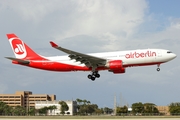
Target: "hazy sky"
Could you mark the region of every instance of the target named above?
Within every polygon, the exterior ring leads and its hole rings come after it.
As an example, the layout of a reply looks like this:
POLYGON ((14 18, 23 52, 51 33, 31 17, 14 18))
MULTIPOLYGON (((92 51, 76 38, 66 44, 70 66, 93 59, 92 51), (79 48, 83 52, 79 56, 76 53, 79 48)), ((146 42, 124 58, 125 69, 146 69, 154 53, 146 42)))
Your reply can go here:
POLYGON ((91 102, 99 105, 99 107, 113 107, 114 101, 114 95, 116 95, 118 105, 128 104, 130 105, 136 102, 149 102, 154 103, 157 105, 167 105, 173 102, 180 102, 180 96, 178 95, 180 90, 180 73, 179 75, 180 67, 179 60, 180 48, 180 0, 93 0, 35 0, 31 1, 17 0, 0 0, 0 38, 1 42, 0 47, 1 51, 0 58, 0 93, 9 93, 11 94, 18 90, 22 90, 31 91, 36 94, 53 94, 57 95, 57 100, 69 100, 78 98, 90 100, 91 102), (157 48, 168 49, 177 54, 177 58, 160 66, 161 70, 160 73, 156 71, 157 66, 141 67, 127 68, 125 74, 114 74, 107 71, 100 72, 101 76, 102 77, 93 82, 87 78, 88 72, 69 72, 65 73, 61 72, 52 72, 34 69, 12 64, 11 62, 3 57, 7 56, 14 56, 11 48, 6 36, 7 33, 14 33, 22 39, 27 44, 38 53, 45 56, 62 55, 66 54, 52 48, 48 42, 52 40, 64 47, 83 53, 89 53, 107 51, 124 50, 148 48, 157 48))

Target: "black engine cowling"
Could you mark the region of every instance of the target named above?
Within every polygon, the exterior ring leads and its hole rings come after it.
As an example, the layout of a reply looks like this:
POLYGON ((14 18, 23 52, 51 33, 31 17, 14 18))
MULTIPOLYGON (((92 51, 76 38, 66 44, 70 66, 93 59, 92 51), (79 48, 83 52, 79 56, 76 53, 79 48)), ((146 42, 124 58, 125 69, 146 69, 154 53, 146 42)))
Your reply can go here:
POLYGON ((109 68, 109 72, 113 72, 115 74, 125 73, 125 68, 123 68, 123 64, 122 60, 112 60, 110 61, 106 64, 107 69, 108 68, 109 68))

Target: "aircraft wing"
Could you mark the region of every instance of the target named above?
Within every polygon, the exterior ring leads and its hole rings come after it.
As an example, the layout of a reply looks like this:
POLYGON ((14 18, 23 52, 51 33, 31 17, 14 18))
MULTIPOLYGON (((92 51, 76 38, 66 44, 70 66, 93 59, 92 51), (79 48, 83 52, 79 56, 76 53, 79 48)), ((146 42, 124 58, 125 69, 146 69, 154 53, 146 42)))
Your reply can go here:
POLYGON ((72 58, 70 59, 75 59, 77 61, 82 63, 83 65, 83 63, 88 67, 92 67, 103 66, 105 65, 107 60, 102 58, 97 57, 85 54, 77 52, 64 48, 63 48, 59 46, 53 42, 51 41, 50 43, 52 47, 53 47, 66 53, 70 55, 68 57, 72 58))
POLYGON ((31 63, 27 60, 24 60, 16 58, 10 57, 4 57, 11 60, 16 61, 19 63, 24 64, 28 64, 31 63))

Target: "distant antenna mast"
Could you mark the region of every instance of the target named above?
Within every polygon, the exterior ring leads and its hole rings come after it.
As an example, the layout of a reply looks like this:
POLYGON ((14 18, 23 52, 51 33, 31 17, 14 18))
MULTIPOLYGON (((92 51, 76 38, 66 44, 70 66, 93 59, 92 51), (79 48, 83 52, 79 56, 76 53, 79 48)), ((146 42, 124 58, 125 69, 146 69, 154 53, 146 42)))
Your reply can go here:
POLYGON ((116 116, 117 111, 116 108, 117 108, 116 101, 116 94, 114 97, 114 115, 116 116))
POLYGON ((122 107, 122 94, 120 92, 120 107, 122 107))

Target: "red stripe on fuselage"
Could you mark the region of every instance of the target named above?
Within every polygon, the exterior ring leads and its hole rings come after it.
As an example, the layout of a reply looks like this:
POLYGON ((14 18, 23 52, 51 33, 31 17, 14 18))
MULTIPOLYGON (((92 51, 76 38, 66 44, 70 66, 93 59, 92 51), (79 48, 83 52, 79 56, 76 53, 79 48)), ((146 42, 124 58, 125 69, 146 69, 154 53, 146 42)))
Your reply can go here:
MULTIPOLYGON (((31 60, 29 65, 23 65, 26 66, 39 69, 53 71, 65 72, 74 71, 91 71, 91 68, 89 68, 86 66, 79 66, 67 64, 57 62, 45 60, 40 61, 38 60, 31 60)), ((98 67, 97 70, 107 70, 107 68, 103 67, 98 67)), ((15 64, 19 64, 22 65, 24 64, 16 63, 15 61, 15 64)))
POLYGON ((29 67, 31 67, 45 70, 56 71, 63 71, 61 72, 65 71, 63 72, 70 71, 75 71, 79 70, 86 71, 90 69, 86 67, 81 67, 72 65, 66 64, 61 63, 52 61, 31 61, 29 65, 29 67))
MULTIPOLYGON (((55 71, 63 72, 78 71, 91 71, 92 69, 93 68, 89 68, 85 66, 79 66, 67 64, 51 61, 45 59, 41 61, 39 60, 30 60, 30 64, 28 65, 24 65, 20 63, 15 62, 17 61, 12 62, 15 64, 19 64, 21 65, 30 67, 44 70, 55 71)), ((155 65, 163 63, 164 62, 157 62, 153 63, 154 62, 150 63, 136 64, 133 64, 123 65, 124 68, 131 67, 144 66, 155 65)), ((99 67, 95 70, 109 70, 109 68, 105 67, 99 67)))

